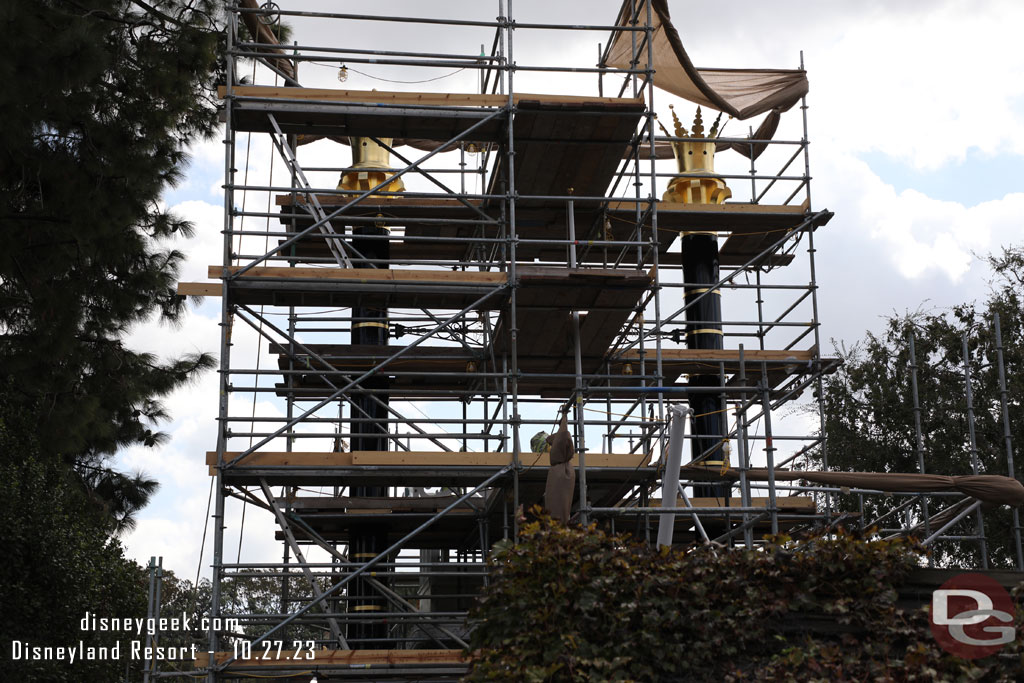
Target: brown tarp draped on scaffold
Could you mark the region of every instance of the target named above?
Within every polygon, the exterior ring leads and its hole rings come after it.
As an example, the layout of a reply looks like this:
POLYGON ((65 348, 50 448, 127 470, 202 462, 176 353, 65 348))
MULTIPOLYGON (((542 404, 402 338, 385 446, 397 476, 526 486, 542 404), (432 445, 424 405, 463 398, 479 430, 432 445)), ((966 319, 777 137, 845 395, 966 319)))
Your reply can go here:
MULTIPOLYGON (((753 139, 767 140, 772 138, 778 126, 781 112, 789 109, 808 92, 808 82, 803 69, 744 69, 698 68, 693 65, 671 20, 667 0, 652 0, 652 53, 654 85, 691 102, 718 110, 741 120, 771 111, 753 134, 753 139)), ((607 53, 606 66, 625 69, 648 69, 648 51, 644 32, 617 31, 607 53), (635 35, 636 62, 633 61, 635 35)), ((616 22, 617 26, 631 26, 634 11, 639 11, 639 26, 646 22, 646 11, 643 0, 625 0, 616 22)), ((764 144, 718 143, 717 150, 732 149, 746 156, 756 158, 764 150, 764 144)), ((664 153, 658 148, 659 158, 673 156, 667 144, 664 153)))
POLYGON ((567 420, 567 413, 563 411, 557 432, 547 437, 547 443, 550 447, 550 466, 546 482, 544 498, 544 506, 552 517, 564 523, 569 521, 575 488, 575 469, 571 463, 574 453, 572 437, 568 429, 567 420))
MULTIPOLYGON (((653 16, 653 54, 654 82, 656 86, 692 102, 724 112, 742 120, 776 109, 783 111, 788 110, 807 93, 808 85, 805 70, 736 69, 696 68, 692 63, 671 20, 666 0, 652 0, 653 16)), ((637 64, 632 67, 633 43, 630 31, 618 31, 608 53, 607 65, 616 68, 647 68, 647 47, 642 41, 644 33, 637 33, 637 64)), ((626 26, 631 24, 634 0, 626 0, 615 25, 626 26)), ((641 8, 640 24, 646 20, 641 8)))
MULTIPOLYGON (((1024 504, 1024 485, 1015 479, 998 475, 969 475, 951 476, 930 474, 778 470, 773 474, 776 481, 793 481, 804 480, 819 484, 850 488, 858 488, 889 492, 920 493, 959 492, 977 499, 988 505, 1001 505, 1018 506, 1024 504)), ((700 481, 717 480, 737 480, 740 474, 735 470, 728 470, 722 474, 719 470, 696 466, 683 467, 682 477, 700 481)), ((768 481, 768 471, 764 469, 752 469, 747 471, 747 479, 753 481, 768 481)))

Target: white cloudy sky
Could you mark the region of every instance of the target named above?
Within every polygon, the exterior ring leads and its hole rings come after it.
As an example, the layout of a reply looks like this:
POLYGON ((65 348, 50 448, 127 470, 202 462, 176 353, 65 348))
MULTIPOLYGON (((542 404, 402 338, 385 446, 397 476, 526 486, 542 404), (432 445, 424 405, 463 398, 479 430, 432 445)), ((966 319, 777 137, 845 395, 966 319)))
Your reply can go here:
MULTIPOLYGON (((880 326, 883 315, 922 306, 939 308, 984 295, 986 270, 976 257, 1024 240, 1024 58, 1018 33, 1024 24, 1024 3, 1014 0, 802 1, 699 3, 669 1, 685 45, 698 67, 796 67, 803 50, 811 86, 808 103, 814 207, 835 210, 836 218, 816 236, 823 338, 851 341, 880 326)), ((203 454, 215 446, 216 377, 212 374, 169 398, 171 443, 161 449, 133 449, 120 455, 119 466, 143 469, 163 482, 161 490, 125 543, 140 563, 157 554, 180 575, 209 574, 210 539, 201 563, 199 557, 209 485, 203 454)), ((197 146, 187 182, 166 195, 166 203, 198 224, 197 238, 180 246, 191 255, 182 280, 205 280, 206 265, 220 263, 222 217, 222 146, 215 142, 197 146)), ((408 25, 365 24, 340 28, 296 19, 296 39, 307 44, 449 51, 475 55, 491 35, 479 29, 425 29, 408 25)), ((170 356, 188 350, 218 350, 219 301, 210 301, 195 310, 179 330, 144 325, 132 335, 133 345, 170 356)), ((592 65, 605 34, 517 32, 515 59, 521 64, 592 65)), ((619 0, 553 3, 514 0, 515 17, 519 22, 540 21, 552 10, 558 23, 612 22, 619 0)), ((433 9, 451 17, 494 18, 496 2, 406 2, 388 3, 390 13, 415 15, 433 9)), ((277 557, 269 520, 254 513, 246 523, 244 557, 277 557)), ((562 79, 521 73, 518 90, 544 92, 593 92, 593 79, 562 79)), ((254 138, 249 154, 251 179, 267 176, 270 157, 266 141, 254 138)), ((423 74, 356 63, 351 67, 375 76, 406 80, 446 74, 445 68, 423 74)), ((372 4, 278 0, 284 9, 339 8, 353 12, 371 11, 372 4)), ((303 73, 304 84, 338 88, 333 68, 310 66, 303 73)), ((236 325, 234 355, 256 362, 256 338, 236 325)), ((232 561, 237 549, 240 507, 231 505, 224 557, 232 561)), ((346 163, 335 148, 312 146, 303 163, 346 163)), ((439 90, 462 91, 474 88, 474 75, 465 73, 435 83, 439 90)), ((416 89, 374 81, 353 72, 345 88, 416 89)), ((799 111, 793 110, 784 122, 783 135, 799 135, 799 111)), ((260 416, 281 413, 269 399, 254 408, 260 416)), ((248 398, 234 407, 237 415, 254 409, 248 398)), ((747 123, 732 122, 729 135, 743 134, 747 123)), ((266 196, 245 199, 258 207, 266 196)), ((245 136, 240 136, 240 156, 245 154, 245 136)))

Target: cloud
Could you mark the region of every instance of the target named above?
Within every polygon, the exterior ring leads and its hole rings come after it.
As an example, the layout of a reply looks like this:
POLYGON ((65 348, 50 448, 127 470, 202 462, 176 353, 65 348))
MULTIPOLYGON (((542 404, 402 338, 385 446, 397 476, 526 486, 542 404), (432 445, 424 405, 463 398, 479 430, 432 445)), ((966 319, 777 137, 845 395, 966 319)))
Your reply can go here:
POLYGON ((823 114, 834 134, 835 143, 855 153, 878 149, 916 168, 934 170, 965 159, 970 147, 991 155, 1002 150, 1020 154, 1024 151, 1024 112, 1020 106, 1024 88, 1020 78, 1006 78, 1024 68, 1024 54, 1016 47, 1018 28, 1024 21, 1024 7, 1019 3, 980 3, 966 12, 963 3, 949 2, 930 7, 921 6, 902 21, 893 21, 886 13, 874 12, 863 21, 847 25, 837 43, 815 63, 826 73, 815 80, 815 100, 822 103, 823 114))
POLYGON ((983 255, 998 246, 1021 238, 1021 216, 1024 211, 1024 194, 1017 193, 971 206, 955 201, 930 197, 914 190, 899 192, 880 178, 863 162, 851 156, 838 156, 824 160, 825 170, 818 175, 829 180, 819 183, 818 198, 826 197, 831 207, 838 210, 837 229, 854 229, 862 239, 874 246, 876 253, 907 279, 915 279, 932 270, 943 274, 953 283, 961 282, 968 273, 977 253, 983 255))
MULTIPOLYGON (((206 512, 209 499, 208 480, 198 478, 189 492, 179 492, 169 509, 149 508, 141 514, 136 529, 123 539, 128 554, 142 564, 147 563, 150 557, 164 557, 163 566, 173 571, 178 578, 195 579, 197 567, 201 577, 209 578, 213 552, 214 538, 212 527, 208 526, 206 512)), ((228 499, 225 505, 223 562, 234 563, 239 557, 239 538, 242 542, 241 562, 276 561, 280 559, 280 545, 274 538, 276 523, 270 514, 252 505, 245 505, 243 525, 243 503, 234 499, 228 499)), ((213 515, 212 502, 209 509, 213 515)))

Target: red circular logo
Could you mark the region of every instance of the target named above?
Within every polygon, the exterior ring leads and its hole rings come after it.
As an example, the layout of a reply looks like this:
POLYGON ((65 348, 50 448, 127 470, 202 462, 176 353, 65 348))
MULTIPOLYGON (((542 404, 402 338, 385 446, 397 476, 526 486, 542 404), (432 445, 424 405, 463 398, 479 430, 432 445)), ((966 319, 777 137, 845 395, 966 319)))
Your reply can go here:
POLYGON ((939 645, 948 653, 967 659, 976 659, 994 654, 1016 638, 1014 623, 1015 613, 1012 598, 1002 586, 990 576, 974 573, 966 573, 954 576, 933 593, 930 614, 930 624, 931 630, 939 645))

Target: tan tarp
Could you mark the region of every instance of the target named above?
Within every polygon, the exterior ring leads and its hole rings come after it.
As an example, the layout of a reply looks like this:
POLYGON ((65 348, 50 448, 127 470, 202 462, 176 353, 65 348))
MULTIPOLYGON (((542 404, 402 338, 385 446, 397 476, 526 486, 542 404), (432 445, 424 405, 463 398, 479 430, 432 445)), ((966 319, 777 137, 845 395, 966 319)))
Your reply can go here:
POLYGON ((544 506, 553 519, 557 519, 563 523, 567 523, 571 515, 571 507, 574 495, 575 485, 575 469, 569 461, 558 465, 553 465, 549 468, 546 481, 544 498, 545 502, 544 506))
MULTIPOLYGON (((793 481, 802 480, 830 486, 870 489, 891 492, 927 493, 932 492, 959 492, 978 499, 989 505, 1005 505, 1016 506, 1024 504, 1024 485, 1015 479, 997 475, 970 475, 952 476, 924 474, 849 472, 795 471, 775 471, 775 481, 793 481)), ((738 480, 739 474, 734 470, 730 470, 721 476, 717 470, 691 466, 682 468, 684 475, 698 480, 738 480)), ((768 481, 768 472, 764 469, 752 469, 747 472, 748 479, 756 481, 768 481)))
POLYGON ((575 488, 575 469, 571 463, 574 452, 572 438, 567 425, 567 415, 563 413, 558 430, 547 438, 550 448, 550 466, 547 477, 544 498, 544 506, 552 517, 565 523, 569 521, 575 488))
MULTIPOLYGON (((653 14, 653 51, 654 85, 692 102, 724 112, 740 119, 745 119, 773 110, 785 111, 794 105, 809 90, 805 70, 730 69, 696 68, 691 61, 671 20, 666 0, 652 0, 653 14)), ((643 43, 644 32, 618 31, 608 53, 607 65, 616 68, 648 68, 648 49, 643 43), (637 63, 632 66, 633 40, 631 34, 635 34, 638 48, 637 63)), ((634 2, 627 0, 615 25, 624 26, 629 25, 634 2)), ((646 19, 646 11, 641 7, 640 20, 642 24, 646 19)))
POLYGON ((550 446, 550 462, 552 465, 559 464, 570 461, 574 454, 572 438, 567 425, 567 415, 563 412, 557 431, 546 438, 550 446))

